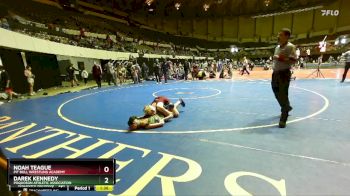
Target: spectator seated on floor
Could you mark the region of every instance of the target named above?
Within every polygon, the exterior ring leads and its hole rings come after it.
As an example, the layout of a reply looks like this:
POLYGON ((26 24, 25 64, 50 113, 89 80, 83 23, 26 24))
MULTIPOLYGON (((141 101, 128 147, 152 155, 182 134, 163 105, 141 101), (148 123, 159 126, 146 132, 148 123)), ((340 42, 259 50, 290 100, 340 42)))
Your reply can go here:
POLYGON ((7 102, 12 102, 12 98, 18 98, 22 99, 23 97, 22 95, 13 91, 13 90, 9 88, 4 91, 0 91, 0 100, 7 100, 7 102))
POLYGON ((206 74, 204 70, 205 69, 200 69, 197 75, 197 78, 200 80, 204 80, 206 78, 206 74))
POLYGON ((214 71, 210 71, 209 76, 209 78, 216 78, 216 73, 214 71))
POLYGON ((3 65, 0 65, 0 99, 3 99, 9 101, 7 102, 11 102, 13 97, 18 98, 20 97, 20 94, 17 93, 12 90, 10 77, 8 73, 5 69, 3 65))
POLYGON ((264 66, 263 70, 268 71, 266 70, 270 70, 270 66, 268 64, 264 64, 264 66))
POLYGON ((223 79, 228 75, 226 74, 225 73, 225 68, 222 68, 220 72, 219 78, 222 79, 223 79))
POLYGON ((256 65, 252 62, 251 61, 248 65, 250 71, 254 71, 253 70, 255 66, 256 65))

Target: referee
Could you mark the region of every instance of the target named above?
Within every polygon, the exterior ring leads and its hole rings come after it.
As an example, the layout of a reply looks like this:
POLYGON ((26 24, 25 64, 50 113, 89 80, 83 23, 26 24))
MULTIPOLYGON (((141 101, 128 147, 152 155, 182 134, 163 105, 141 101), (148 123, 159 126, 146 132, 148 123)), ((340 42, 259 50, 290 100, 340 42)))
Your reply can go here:
POLYGON ((345 58, 345 67, 343 75, 341 82, 342 83, 345 81, 348 71, 350 68, 350 50, 348 50, 348 51, 343 54, 343 55, 345 58))
POLYGON ((273 56, 274 62, 272 80, 271 84, 273 92, 281 108, 281 113, 279 125, 280 128, 285 128, 289 113, 293 109, 290 105, 288 94, 290 82, 291 74, 290 70, 292 65, 296 62, 296 48, 293 44, 288 41, 292 32, 288 28, 284 28, 279 32, 278 39, 278 44, 275 49, 274 58, 273 56))

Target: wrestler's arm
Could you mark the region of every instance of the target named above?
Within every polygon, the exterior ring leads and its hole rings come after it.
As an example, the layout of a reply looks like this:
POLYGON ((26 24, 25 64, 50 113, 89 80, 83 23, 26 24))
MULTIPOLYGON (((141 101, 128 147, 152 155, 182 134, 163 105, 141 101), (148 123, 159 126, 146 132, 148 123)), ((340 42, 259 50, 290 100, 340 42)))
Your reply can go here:
POLYGON ((174 117, 172 113, 173 112, 171 112, 163 107, 157 107, 157 110, 163 115, 167 115, 164 117, 164 121, 169 121, 170 119, 174 117))
POLYGON ((174 117, 173 114, 171 114, 166 117, 164 117, 164 121, 166 122, 173 118, 174 117))
POLYGON ((151 124, 149 124, 144 128, 147 129, 151 129, 161 127, 164 125, 164 120, 162 119, 161 118, 160 122, 155 123, 151 124))

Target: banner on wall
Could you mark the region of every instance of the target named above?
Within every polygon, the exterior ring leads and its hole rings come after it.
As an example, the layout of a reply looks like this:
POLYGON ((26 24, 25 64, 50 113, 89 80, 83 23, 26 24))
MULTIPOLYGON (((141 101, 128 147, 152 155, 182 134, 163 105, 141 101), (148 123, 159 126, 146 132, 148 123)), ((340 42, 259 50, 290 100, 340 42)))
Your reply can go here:
POLYGON ((23 61, 24 67, 27 67, 27 62, 25 54, 25 52, 21 52, 21 56, 23 61))
MULTIPOLYGON (((67 56, 88 58, 101 59, 125 60, 129 60, 130 57, 134 58, 138 58, 140 54, 136 53, 124 52, 108 51, 104 50, 87 48, 69 45, 50 41, 33 37, 19 33, 0 28, 0 38, 9 38, 7 39, 0 39, 0 46, 26 51, 36 52, 48 54, 60 55, 67 56)), ((185 56, 190 60, 193 56, 185 56)), ((159 46, 166 46, 166 44, 159 44, 159 46)), ((169 55, 165 55, 171 58, 173 57, 169 55)), ((154 54, 148 54, 151 56, 154 54)))

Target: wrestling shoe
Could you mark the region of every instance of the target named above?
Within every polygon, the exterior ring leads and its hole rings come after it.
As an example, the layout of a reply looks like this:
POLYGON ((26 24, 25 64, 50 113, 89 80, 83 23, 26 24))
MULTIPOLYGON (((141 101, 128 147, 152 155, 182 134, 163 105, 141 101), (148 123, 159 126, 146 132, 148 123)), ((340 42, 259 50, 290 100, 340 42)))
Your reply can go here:
POLYGON ((179 100, 182 107, 185 107, 185 103, 181 97, 179 100))
POLYGON ((288 118, 288 113, 286 112, 282 112, 281 115, 279 123, 279 128, 285 128, 286 127, 286 123, 288 118))
POLYGON ((286 126, 286 122, 280 121, 279 124, 279 128, 285 128, 286 126))

